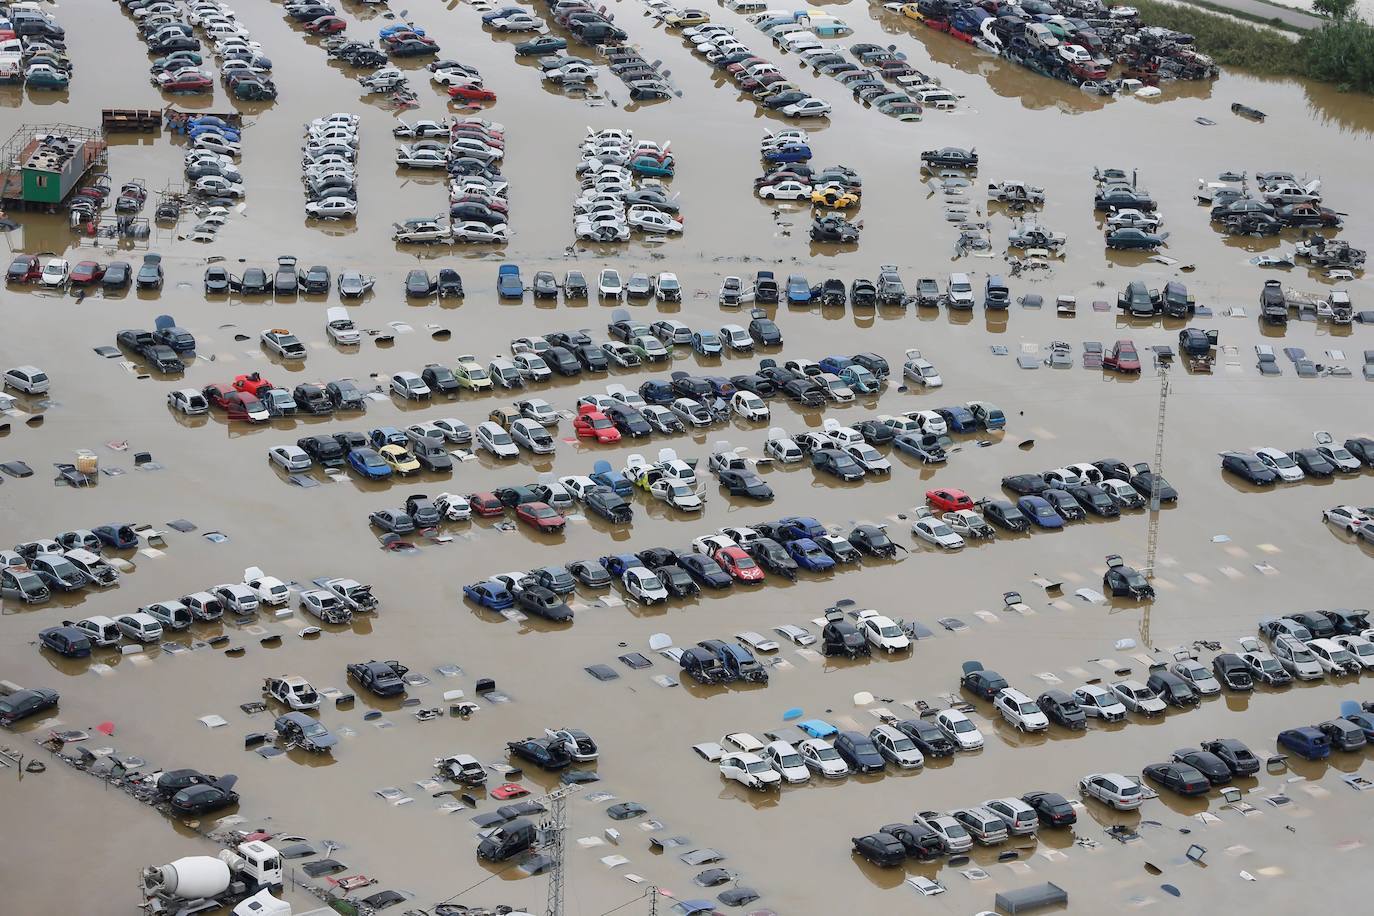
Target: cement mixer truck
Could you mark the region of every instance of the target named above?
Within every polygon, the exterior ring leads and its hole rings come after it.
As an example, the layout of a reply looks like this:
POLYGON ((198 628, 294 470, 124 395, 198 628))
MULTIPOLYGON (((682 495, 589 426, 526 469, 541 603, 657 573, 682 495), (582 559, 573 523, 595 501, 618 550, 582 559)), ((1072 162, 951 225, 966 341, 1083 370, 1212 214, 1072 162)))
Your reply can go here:
POLYGON ((145 867, 142 877, 144 905, 150 916, 186 916, 233 905, 233 916, 291 916, 292 909, 289 903, 273 896, 273 891, 280 891, 283 881, 282 859, 275 847, 257 840, 240 844, 237 850, 223 850, 216 856, 187 856, 165 865, 145 867))

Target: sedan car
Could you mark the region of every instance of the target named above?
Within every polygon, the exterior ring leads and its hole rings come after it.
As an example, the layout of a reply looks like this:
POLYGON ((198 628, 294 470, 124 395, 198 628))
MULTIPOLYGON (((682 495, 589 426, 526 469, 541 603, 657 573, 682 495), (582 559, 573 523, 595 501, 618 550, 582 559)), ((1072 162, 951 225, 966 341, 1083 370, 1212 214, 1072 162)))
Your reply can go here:
POLYGON ((1185 796, 1203 795, 1209 791, 1211 784, 1208 778, 1196 768, 1186 763, 1175 761, 1147 765, 1142 771, 1145 778, 1159 786, 1185 796))

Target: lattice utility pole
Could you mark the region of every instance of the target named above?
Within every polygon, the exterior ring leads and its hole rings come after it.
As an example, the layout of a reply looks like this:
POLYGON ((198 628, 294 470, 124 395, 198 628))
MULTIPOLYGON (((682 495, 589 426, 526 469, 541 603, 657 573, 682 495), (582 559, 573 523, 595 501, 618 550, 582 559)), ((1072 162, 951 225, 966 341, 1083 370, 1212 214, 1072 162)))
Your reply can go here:
MULTIPOLYGON (((1166 425, 1167 399, 1169 392, 1168 365, 1160 362, 1157 367, 1157 374, 1160 380, 1160 388, 1156 427, 1156 438, 1153 462, 1151 468, 1152 472, 1145 570, 1145 576, 1151 579, 1155 576, 1161 503, 1160 498, 1166 425)), ((1142 646, 1150 648, 1150 622, 1152 602, 1146 604, 1142 611, 1140 633, 1142 646)))
POLYGON ((541 799, 549 804, 549 812, 540 826, 546 853, 552 861, 549 875, 546 916, 563 916, 564 906, 566 803, 567 797, 580 789, 579 785, 570 785, 559 788, 541 799))

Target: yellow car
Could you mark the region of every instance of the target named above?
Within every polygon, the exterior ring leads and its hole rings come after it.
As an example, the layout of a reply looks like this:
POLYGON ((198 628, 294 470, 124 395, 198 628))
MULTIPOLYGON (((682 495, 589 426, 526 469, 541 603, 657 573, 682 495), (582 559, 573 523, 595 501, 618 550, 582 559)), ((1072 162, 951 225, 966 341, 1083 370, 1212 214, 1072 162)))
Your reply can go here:
POLYGON ((680 28, 701 25, 711 22, 709 14, 703 11, 694 9, 688 9, 666 15, 663 20, 667 26, 680 28))
POLYGON ((906 17, 918 21, 924 21, 924 16, 918 8, 917 4, 913 3, 909 3, 903 5, 900 9, 901 14, 906 17))
POLYGON ((379 451, 384 462, 396 473, 406 475, 419 472, 421 468, 419 461, 407 450, 403 447, 394 443, 383 446, 379 451))
POLYGON ((812 198, 813 204, 836 209, 845 209, 859 204, 860 197, 857 193, 837 187, 826 187, 813 191, 812 198))

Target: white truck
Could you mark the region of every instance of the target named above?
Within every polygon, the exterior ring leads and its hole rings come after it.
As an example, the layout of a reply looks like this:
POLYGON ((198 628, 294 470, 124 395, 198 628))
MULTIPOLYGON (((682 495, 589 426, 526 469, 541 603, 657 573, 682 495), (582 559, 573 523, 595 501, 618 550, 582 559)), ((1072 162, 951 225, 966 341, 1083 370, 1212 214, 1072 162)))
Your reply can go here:
POLYGON ((187 856, 161 866, 149 866, 143 870, 142 883, 144 906, 151 916, 186 916, 232 905, 234 916, 293 916, 290 903, 273 896, 273 891, 280 891, 283 883, 283 861, 276 848, 264 842, 255 840, 243 843, 235 850, 221 850, 217 856, 187 856))
POLYGON ((1303 292, 1289 288, 1284 288, 1283 292, 1285 303, 1291 311, 1296 312, 1300 320, 1303 316, 1312 315, 1319 319, 1325 319, 1336 325, 1350 325, 1353 320, 1353 308, 1348 292, 1344 290, 1332 290, 1324 294, 1303 292))

